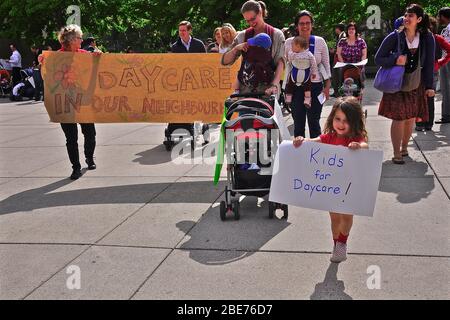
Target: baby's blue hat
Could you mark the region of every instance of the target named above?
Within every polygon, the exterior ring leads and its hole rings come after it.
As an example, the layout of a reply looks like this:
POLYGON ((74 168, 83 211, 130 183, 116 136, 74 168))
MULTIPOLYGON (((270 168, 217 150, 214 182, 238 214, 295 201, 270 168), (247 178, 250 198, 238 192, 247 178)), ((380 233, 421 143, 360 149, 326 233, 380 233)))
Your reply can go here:
POLYGON ((261 33, 249 39, 248 40, 248 44, 251 46, 257 46, 262 47, 266 49, 268 49, 271 47, 272 43, 272 41, 269 35, 265 33, 261 33))

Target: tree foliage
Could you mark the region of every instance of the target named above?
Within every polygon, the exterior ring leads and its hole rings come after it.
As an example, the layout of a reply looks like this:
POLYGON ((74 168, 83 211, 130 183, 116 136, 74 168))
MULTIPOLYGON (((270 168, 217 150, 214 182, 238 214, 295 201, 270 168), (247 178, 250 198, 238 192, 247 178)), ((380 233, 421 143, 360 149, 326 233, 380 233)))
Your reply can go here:
MULTIPOLYGON (((228 21, 238 29, 246 28, 240 12, 243 0, 218 1, 214 0, 92 0, 85 1, 73 0, 24 0, 20 2, 13 0, 1 0, 0 5, 0 15, 4 20, 0 27, 0 38, 22 39, 28 44, 42 44, 55 37, 57 31, 65 24, 67 19, 66 8, 70 5, 78 5, 81 10, 81 25, 85 34, 96 36, 107 50, 117 52, 130 45, 142 52, 163 52, 167 50, 170 42, 175 40, 178 22, 182 20, 190 20, 194 27, 194 34, 198 37, 204 39, 212 37, 213 29, 228 21), (42 29, 47 30, 48 38, 44 39, 42 29)), ((362 25, 369 16, 365 11, 369 5, 378 5, 382 10, 382 17, 385 22, 385 28, 391 24, 393 19, 401 15, 409 1, 400 0, 396 2, 389 0, 318 0, 314 1, 298 0, 266 0, 269 12, 268 23, 281 28, 293 22, 295 14, 300 10, 307 9, 315 15, 315 32, 329 40, 333 39, 333 26, 338 22, 353 20, 362 25)), ((447 4, 447 0, 421 1, 421 3, 429 14, 436 15, 439 8, 447 4)))

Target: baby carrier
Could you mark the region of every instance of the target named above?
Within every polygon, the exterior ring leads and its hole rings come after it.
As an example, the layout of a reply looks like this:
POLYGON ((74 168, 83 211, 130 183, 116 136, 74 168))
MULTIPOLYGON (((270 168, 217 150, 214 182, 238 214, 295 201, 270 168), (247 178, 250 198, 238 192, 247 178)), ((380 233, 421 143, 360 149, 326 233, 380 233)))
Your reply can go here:
MULTIPOLYGON (((268 49, 256 46, 249 46, 248 52, 243 52, 243 57, 240 69, 238 73, 238 79, 242 85, 256 89, 260 84, 270 84, 274 77, 275 65, 273 60, 271 47, 268 49)), ((254 28, 249 28, 245 30, 245 37, 244 41, 246 42, 255 35, 254 28)), ((265 31, 273 41, 274 28, 272 26, 265 24, 265 31)))
MULTIPOLYGON (((309 61, 303 60, 298 61, 294 60, 295 61, 288 62, 287 67, 286 78, 284 82, 283 88, 285 88, 290 76, 290 79, 295 85, 300 86, 307 82, 310 78, 311 74, 311 66, 309 61)), ((309 50, 314 56, 315 48, 315 35, 311 35, 309 41, 309 50)))

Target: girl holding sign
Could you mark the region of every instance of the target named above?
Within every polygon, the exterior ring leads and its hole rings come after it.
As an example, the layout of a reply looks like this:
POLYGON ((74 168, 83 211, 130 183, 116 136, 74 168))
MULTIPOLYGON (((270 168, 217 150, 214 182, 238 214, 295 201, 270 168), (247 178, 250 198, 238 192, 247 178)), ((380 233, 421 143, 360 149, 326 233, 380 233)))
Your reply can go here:
MULTIPOLYGON (((361 106, 356 98, 352 97, 345 97, 336 101, 326 122, 323 134, 316 138, 310 139, 306 139, 300 135, 294 138, 293 143, 295 147, 300 147, 304 140, 329 144, 345 146, 352 150, 356 150, 362 148, 368 148, 368 139, 367 132, 365 128, 364 115, 361 106)), ((333 235, 334 245, 331 261, 338 263, 346 260, 347 245, 347 241, 353 222, 353 215, 330 212, 332 235, 333 235)))

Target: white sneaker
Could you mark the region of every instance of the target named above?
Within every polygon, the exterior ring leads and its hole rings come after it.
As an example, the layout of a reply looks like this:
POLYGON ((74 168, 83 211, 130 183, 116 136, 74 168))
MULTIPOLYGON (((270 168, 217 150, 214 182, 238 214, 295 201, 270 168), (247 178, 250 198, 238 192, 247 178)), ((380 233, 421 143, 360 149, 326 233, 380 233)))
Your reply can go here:
POLYGON ((330 259, 331 262, 338 263, 345 261, 347 258, 347 245, 344 243, 340 242, 336 242, 336 244, 334 247, 332 255, 330 259))

